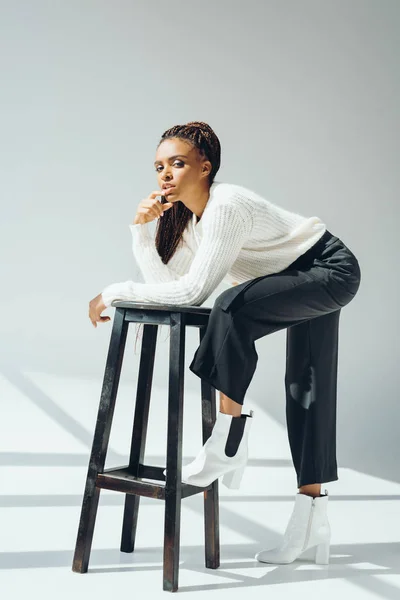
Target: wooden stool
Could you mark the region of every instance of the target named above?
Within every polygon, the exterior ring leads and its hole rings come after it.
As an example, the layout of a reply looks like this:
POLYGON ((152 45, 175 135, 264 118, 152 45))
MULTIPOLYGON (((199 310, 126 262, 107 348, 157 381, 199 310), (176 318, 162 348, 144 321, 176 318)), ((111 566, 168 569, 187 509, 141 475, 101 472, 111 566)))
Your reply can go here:
MULTIPOLYGON (((176 306, 115 300, 111 305, 116 308, 111 335, 96 424, 83 499, 72 570, 79 573, 87 573, 100 492, 102 488, 126 493, 120 551, 133 553, 137 525, 140 495, 165 501, 163 572, 163 590, 174 592, 178 589, 181 499, 199 493, 204 493, 205 563, 206 568, 217 569, 220 564, 218 479, 206 488, 181 483, 182 437, 184 387, 185 326, 199 327, 200 342, 204 335, 211 309, 193 306, 176 306), (144 323, 129 464, 115 468, 104 468, 129 323, 144 323), (170 333, 166 478, 163 474, 164 467, 143 464, 158 326, 163 324, 170 325, 170 333), (155 479, 157 483, 143 480, 155 479)), ((216 419, 215 388, 201 379, 203 445, 210 435, 216 419)))

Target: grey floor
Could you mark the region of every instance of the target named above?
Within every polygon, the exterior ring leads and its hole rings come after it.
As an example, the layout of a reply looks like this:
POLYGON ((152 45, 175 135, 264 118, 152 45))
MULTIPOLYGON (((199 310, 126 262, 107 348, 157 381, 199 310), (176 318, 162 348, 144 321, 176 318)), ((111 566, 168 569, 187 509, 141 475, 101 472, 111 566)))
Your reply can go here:
MULTIPOLYGON (((93 598, 97 600, 146 592, 151 597, 168 597, 162 590, 163 501, 141 498, 136 553, 123 555, 119 550, 123 496, 102 490, 88 573, 80 575, 70 571, 101 384, 99 380, 62 378, 44 373, 26 373, 0 379, 0 396, 7 399, 0 425, 1 442, 0 585, 2 598, 9 600, 30 597, 48 599, 93 598)), ((337 598, 341 595, 354 599, 385 598, 396 600, 400 598, 399 484, 363 474, 341 465, 338 481, 326 485, 330 495, 329 514, 332 530, 330 566, 318 566, 307 560, 276 566, 258 563, 253 556, 259 549, 272 547, 284 530, 292 509, 296 486, 285 429, 264 411, 256 409, 250 439, 250 458, 240 490, 229 490, 220 484, 220 514, 221 566, 214 571, 205 568, 203 553, 203 504, 201 495, 185 499, 182 506, 179 593, 194 593, 197 598, 211 594, 219 597, 290 598, 337 598)), ((129 442, 134 391, 130 384, 121 382, 106 466, 125 464, 129 442)), ((145 463, 165 465, 166 431, 166 389, 156 387, 153 393, 145 463)), ((190 461, 200 447, 200 416, 198 394, 185 392, 184 464, 190 461)), ((245 409, 253 408, 251 398, 246 398, 245 409)))

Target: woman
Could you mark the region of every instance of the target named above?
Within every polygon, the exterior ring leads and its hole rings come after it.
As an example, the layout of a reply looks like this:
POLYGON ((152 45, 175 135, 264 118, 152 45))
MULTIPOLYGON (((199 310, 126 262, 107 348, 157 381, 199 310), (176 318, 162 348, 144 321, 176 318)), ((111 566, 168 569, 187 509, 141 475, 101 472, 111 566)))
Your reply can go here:
POLYGON ((242 186, 214 181, 220 166, 220 144, 215 132, 204 122, 192 122, 174 127, 164 132, 156 152, 155 167, 160 188, 140 203, 131 229, 135 256, 145 278, 145 284, 129 281, 109 285, 91 302, 89 315, 94 326, 110 317, 101 317, 101 312, 116 299, 177 305, 201 305, 224 279, 232 286, 218 296, 211 311, 206 332, 189 367, 192 372, 211 383, 220 393, 220 407, 211 436, 191 463, 182 467, 182 482, 205 487, 222 475, 224 485, 238 489, 248 455, 248 436, 253 414, 241 414, 245 394, 255 371, 258 357, 254 341, 281 329, 287 328, 287 343, 285 385, 288 435, 298 486, 292 514, 279 547, 257 553, 257 560, 270 563, 289 563, 311 548, 317 562, 327 564, 329 560, 330 529, 327 514, 328 491, 321 495, 321 484, 338 479, 336 459, 336 396, 339 318, 341 309, 353 299, 360 285, 360 268, 356 258, 340 239, 332 235, 318 216, 307 217, 285 210, 242 186), (147 223, 159 217, 155 240, 150 234, 147 223))

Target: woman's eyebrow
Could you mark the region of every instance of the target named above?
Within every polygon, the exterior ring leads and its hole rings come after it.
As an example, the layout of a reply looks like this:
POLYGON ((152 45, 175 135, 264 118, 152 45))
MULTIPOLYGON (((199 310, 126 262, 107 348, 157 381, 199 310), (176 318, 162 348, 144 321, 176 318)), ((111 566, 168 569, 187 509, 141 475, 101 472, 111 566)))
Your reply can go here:
MULTIPOLYGON (((179 155, 174 155, 168 158, 168 160, 171 160, 178 157, 182 157, 187 158, 187 156, 186 155, 178 154, 179 155)), ((157 163, 161 163, 161 161, 158 161, 158 160, 154 162, 154 165, 159 164, 157 163)))

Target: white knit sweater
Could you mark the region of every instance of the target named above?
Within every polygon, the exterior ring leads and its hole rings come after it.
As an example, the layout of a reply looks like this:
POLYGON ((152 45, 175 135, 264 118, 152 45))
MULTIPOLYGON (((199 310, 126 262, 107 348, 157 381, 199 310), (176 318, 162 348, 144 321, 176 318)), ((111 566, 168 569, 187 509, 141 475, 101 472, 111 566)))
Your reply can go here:
POLYGON ((132 247, 134 255, 146 283, 127 281, 109 285, 101 292, 104 303, 108 308, 114 300, 126 300, 174 305, 201 305, 222 281, 234 285, 263 275, 281 272, 317 242, 326 230, 326 226, 317 216, 305 217, 280 207, 254 192, 240 185, 214 181, 210 188, 210 195, 199 222, 194 213, 185 230, 182 239, 168 264, 163 263, 155 245, 155 234, 151 234, 148 224, 129 224, 132 235, 132 247))

